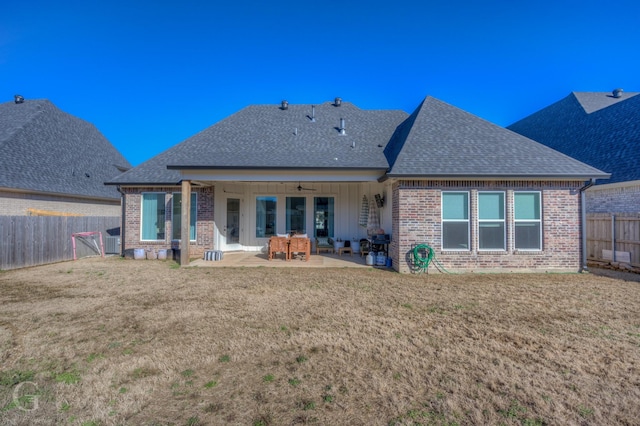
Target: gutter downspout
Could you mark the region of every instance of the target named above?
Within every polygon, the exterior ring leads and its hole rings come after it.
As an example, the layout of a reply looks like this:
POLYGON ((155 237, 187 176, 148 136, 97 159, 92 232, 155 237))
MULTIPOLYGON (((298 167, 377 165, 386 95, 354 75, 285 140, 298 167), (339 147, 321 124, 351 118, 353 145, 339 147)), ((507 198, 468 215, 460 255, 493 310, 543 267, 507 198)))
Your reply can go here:
POLYGON ((126 194, 122 191, 120 186, 118 184, 117 190, 121 195, 121 228, 120 226, 121 252, 120 254, 123 258, 125 255, 125 233, 126 225, 125 227, 126 221, 126 194))
POLYGON ((589 182, 586 185, 579 189, 580 196, 581 210, 581 243, 582 247, 581 263, 579 272, 588 272, 587 261, 587 246, 586 223, 586 200, 585 191, 594 185, 595 185, 596 178, 591 178, 589 182))

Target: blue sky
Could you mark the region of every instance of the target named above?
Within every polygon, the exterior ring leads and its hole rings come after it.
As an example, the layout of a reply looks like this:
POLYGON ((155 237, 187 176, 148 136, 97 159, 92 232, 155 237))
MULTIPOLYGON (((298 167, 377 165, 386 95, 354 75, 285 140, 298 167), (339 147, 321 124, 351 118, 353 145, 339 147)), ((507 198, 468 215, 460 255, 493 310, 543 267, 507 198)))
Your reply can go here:
POLYGON ((250 104, 278 104, 283 98, 292 103, 322 103, 338 96, 364 109, 400 109, 410 113, 428 94, 504 127, 568 95, 572 91, 610 91, 619 86, 627 91, 639 91, 640 61, 640 2, 635 1, 454 1, 297 0, 273 1, 78 1, 4 0, 0 6, 0 102, 12 101, 15 93, 30 99, 49 99, 61 109, 93 123, 135 166, 250 104))

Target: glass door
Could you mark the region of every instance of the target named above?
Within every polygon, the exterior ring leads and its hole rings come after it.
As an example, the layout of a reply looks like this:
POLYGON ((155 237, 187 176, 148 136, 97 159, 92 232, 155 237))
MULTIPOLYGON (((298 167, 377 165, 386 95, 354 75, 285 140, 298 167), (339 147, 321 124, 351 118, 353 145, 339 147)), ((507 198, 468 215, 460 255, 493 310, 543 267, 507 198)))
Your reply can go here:
POLYGON ((286 232, 294 232, 297 234, 304 234, 307 232, 306 227, 306 197, 286 197, 286 232))
POLYGON ((239 250, 242 248, 240 242, 241 233, 240 220, 240 199, 234 198, 226 198, 226 210, 225 221, 222 234, 222 250, 225 251, 239 250))
POLYGON ((335 237, 334 232, 334 197, 314 197, 314 237, 335 237))

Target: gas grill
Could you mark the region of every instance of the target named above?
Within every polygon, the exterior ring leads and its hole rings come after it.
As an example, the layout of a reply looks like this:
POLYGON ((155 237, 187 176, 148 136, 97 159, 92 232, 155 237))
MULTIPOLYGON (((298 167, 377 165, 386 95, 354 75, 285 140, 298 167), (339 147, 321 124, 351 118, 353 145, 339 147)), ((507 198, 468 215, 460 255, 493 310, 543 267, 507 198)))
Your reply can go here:
POLYGON ((370 240, 371 244, 372 251, 380 253, 381 251, 388 257, 388 246, 391 241, 390 234, 377 234, 372 236, 370 240))

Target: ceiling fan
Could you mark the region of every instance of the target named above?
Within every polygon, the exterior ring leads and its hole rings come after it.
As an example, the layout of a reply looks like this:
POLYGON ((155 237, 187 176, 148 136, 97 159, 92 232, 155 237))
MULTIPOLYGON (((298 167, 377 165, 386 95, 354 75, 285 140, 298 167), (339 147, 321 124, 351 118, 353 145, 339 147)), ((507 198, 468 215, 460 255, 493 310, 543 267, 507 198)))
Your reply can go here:
POLYGON ((316 191, 316 189, 312 188, 306 188, 301 186, 300 181, 298 187, 297 185, 297 190, 300 191, 304 191, 302 190, 309 191, 316 191))

